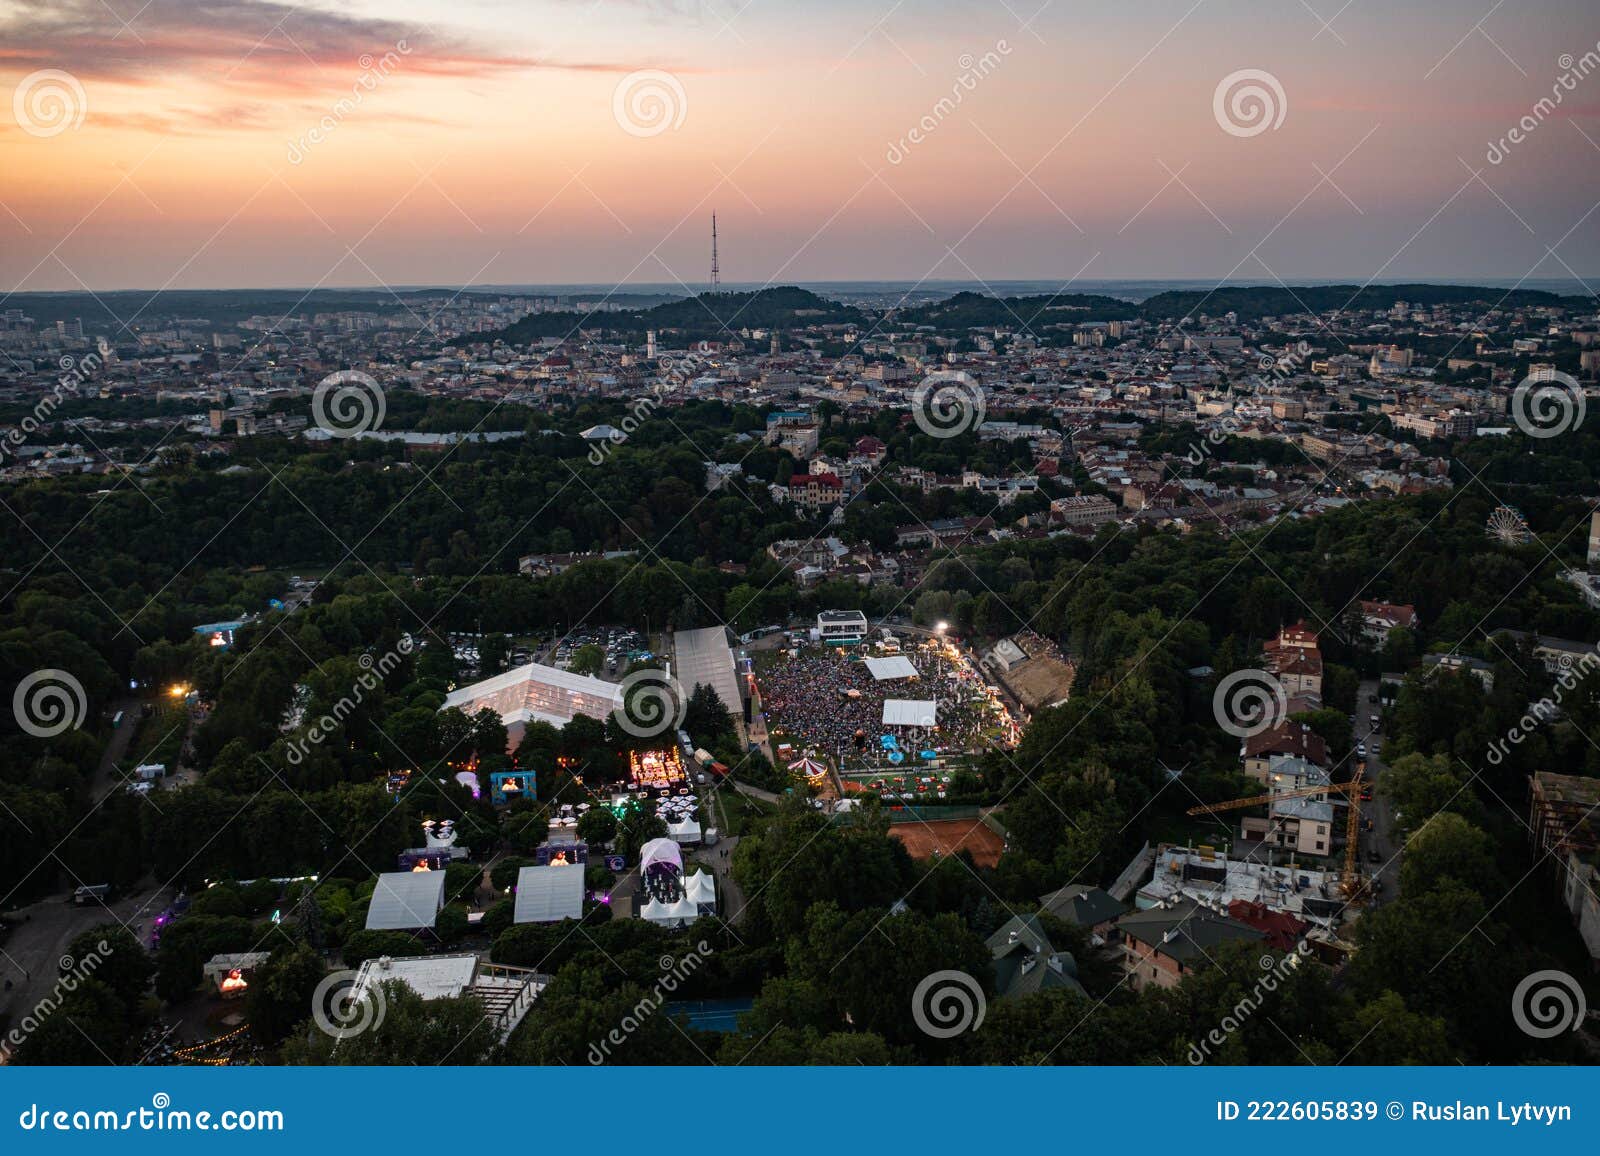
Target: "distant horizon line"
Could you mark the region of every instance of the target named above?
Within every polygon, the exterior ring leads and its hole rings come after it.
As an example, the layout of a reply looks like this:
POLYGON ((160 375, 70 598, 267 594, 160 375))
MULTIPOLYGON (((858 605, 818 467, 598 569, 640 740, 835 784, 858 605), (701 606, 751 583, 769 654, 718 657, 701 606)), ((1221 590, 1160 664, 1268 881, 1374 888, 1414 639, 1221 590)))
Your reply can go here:
POLYGON ((383 293, 445 291, 466 295, 555 291, 646 292, 688 299, 714 292, 748 292, 788 287, 804 289, 817 286, 902 288, 932 292, 952 288, 984 290, 1008 286, 1048 286, 1053 293, 1094 294, 1093 286, 1210 285, 1217 287, 1279 289, 1361 285, 1478 286, 1493 288, 1531 288, 1553 285, 1578 287, 1586 292, 1576 294, 1600 298, 1600 291, 1589 289, 1588 281, 1600 281, 1600 275, 1532 278, 1484 274, 1468 276, 1403 276, 1369 279, 1326 277, 1295 277, 1276 280, 1162 276, 1081 278, 1065 284, 1041 277, 992 278, 987 280, 959 279, 833 278, 778 281, 723 281, 713 290, 710 285, 686 290, 681 282, 536 281, 464 285, 442 282, 395 284, 372 283, 306 286, 290 284, 217 287, 151 288, 142 286, 36 290, 16 289, 0 294, 0 299, 129 293, 151 294, 281 292, 325 293, 336 292, 383 293))

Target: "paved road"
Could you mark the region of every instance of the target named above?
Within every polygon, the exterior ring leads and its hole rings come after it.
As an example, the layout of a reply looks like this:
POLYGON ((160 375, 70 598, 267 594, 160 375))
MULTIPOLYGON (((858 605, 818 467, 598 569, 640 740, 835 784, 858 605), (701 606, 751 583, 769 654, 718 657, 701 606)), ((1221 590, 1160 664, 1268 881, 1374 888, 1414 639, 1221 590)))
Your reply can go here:
POLYGON ((732 857, 739 840, 737 835, 721 838, 715 846, 703 848, 691 854, 691 863, 699 863, 711 869, 717 881, 718 895, 718 914, 729 923, 739 923, 744 917, 745 900, 742 892, 732 877, 732 857))
MULTIPOLYGON (((1377 904, 1392 902, 1399 892, 1400 851, 1403 841, 1394 824, 1392 804, 1382 792, 1375 790, 1373 800, 1362 805, 1363 818, 1372 820, 1375 830, 1362 833, 1361 853, 1364 869, 1375 872, 1383 888, 1375 897, 1377 904), (1376 849, 1382 862, 1372 865, 1369 852, 1376 849)), ((1375 732, 1369 716, 1381 713, 1381 706, 1373 700, 1378 693, 1377 679, 1360 682, 1356 712, 1353 721, 1353 741, 1367 745, 1367 763, 1366 778, 1378 785, 1384 772, 1384 747, 1387 741, 1381 730, 1375 732)))
POLYGON ((102 924, 121 923, 129 927, 143 944, 148 942, 151 923, 170 901, 173 893, 163 889, 130 894, 108 904, 74 905, 61 894, 53 895, 13 913, 21 920, 0 944, 0 974, 13 985, 10 991, 0 990, 0 1014, 9 1013, 14 1022, 20 1020, 52 990, 59 972, 59 963, 74 936, 102 924))
POLYGON ((120 766, 134 735, 140 727, 141 700, 137 696, 117 701, 110 708, 113 713, 121 711, 125 716, 121 725, 114 732, 91 779, 90 795, 92 802, 98 802, 113 790, 126 785, 131 769, 120 766))

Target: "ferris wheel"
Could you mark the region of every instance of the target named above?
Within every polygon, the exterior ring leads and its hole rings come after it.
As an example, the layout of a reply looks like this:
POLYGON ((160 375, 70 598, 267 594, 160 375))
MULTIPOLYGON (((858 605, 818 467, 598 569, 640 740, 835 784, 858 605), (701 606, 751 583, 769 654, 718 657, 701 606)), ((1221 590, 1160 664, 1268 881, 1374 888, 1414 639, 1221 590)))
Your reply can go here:
POLYGON ((1532 538, 1532 533, 1526 520, 1519 510, 1509 505, 1502 505, 1495 508, 1487 520, 1485 532, 1488 538, 1509 546, 1517 546, 1527 544, 1532 538))

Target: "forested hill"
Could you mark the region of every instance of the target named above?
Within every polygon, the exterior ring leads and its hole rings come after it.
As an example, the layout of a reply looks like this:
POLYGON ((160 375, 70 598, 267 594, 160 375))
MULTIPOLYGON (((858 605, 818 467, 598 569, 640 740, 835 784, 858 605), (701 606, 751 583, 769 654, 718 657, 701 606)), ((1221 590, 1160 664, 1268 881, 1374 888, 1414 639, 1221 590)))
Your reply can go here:
POLYGON ((1036 331, 1062 324, 1073 325, 1090 321, 1128 320, 1141 317, 1139 307, 1128 301, 1103 295, 1069 294, 1037 295, 1001 298, 973 292, 962 292, 942 301, 899 312, 894 319, 897 326, 931 326, 942 331, 961 331, 986 327, 1021 328, 1036 331))
MULTIPOLYGON (((1231 286, 1210 290, 1168 291, 1136 303, 1105 295, 1064 293, 1001 297, 966 290, 940 301, 895 312, 890 320, 895 329, 925 328, 949 335, 990 328, 1041 333, 1057 327, 1116 320, 1177 321, 1196 313, 1218 316, 1231 312, 1246 320, 1316 311, 1388 309, 1399 301, 1413 305, 1464 304, 1506 309, 1540 306, 1593 307, 1591 299, 1534 290, 1431 284, 1395 285, 1231 286)), ((715 339, 748 329, 793 328, 822 323, 870 324, 868 313, 797 287, 775 287, 754 292, 705 294, 664 303, 645 309, 598 312, 556 311, 530 315, 495 333, 461 336, 450 343, 460 347, 492 339, 519 346, 545 338, 585 334, 638 340, 649 329, 687 339, 715 339)))
POLYGON ((1231 286, 1209 291, 1190 290, 1165 292, 1146 299, 1139 307, 1140 315, 1151 321, 1181 319, 1198 310, 1216 317, 1233 311, 1243 320, 1313 311, 1386 309, 1401 301, 1413 305, 1480 304, 1485 308, 1513 309, 1534 306, 1562 306, 1592 310, 1594 300, 1579 296, 1565 297, 1547 291, 1418 283, 1397 285, 1249 286, 1231 286))
POLYGON ((866 320, 861 311, 796 287, 774 287, 753 292, 731 293, 709 293, 664 303, 645 310, 573 312, 550 312, 528 315, 494 334, 476 334, 455 339, 453 345, 466 345, 496 339, 516 346, 545 338, 576 335, 579 330, 595 334, 640 335, 649 330, 679 334, 691 339, 716 339, 745 329, 796 328, 814 324, 861 324, 866 320))
POLYGON ((1477 286, 1410 284, 1403 285, 1229 286, 1211 290, 1167 291, 1137 303, 1103 295, 1069 293, 1003 297, 964 291, 942 301, 898 312, 893 319, 897 327, 928 327, 948 333, 990 328, 1039 332, 1061 325, 1072 326, 1086 322, 1139 319, 1153 322, 1176 321, 1197 313, 1220 316, 1233 311, 1243 320, 1331 310, 1380 310, 1402 301, 1411 305, 1458 304, 1481 305, 1484 310, 1545 306, 1593 309, 1593 300, 1534 290, 1509 290, 1477 286))

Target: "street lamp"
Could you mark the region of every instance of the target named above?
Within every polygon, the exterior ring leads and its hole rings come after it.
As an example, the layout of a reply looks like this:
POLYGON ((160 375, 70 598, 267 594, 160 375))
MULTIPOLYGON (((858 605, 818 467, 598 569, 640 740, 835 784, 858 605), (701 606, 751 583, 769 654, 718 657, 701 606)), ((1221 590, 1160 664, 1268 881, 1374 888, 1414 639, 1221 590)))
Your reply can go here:
POLYGON ((936 631, 942 636, 948 628, 948 622, 940 620, 936 625, 936 631))

